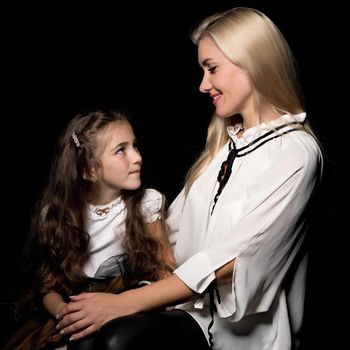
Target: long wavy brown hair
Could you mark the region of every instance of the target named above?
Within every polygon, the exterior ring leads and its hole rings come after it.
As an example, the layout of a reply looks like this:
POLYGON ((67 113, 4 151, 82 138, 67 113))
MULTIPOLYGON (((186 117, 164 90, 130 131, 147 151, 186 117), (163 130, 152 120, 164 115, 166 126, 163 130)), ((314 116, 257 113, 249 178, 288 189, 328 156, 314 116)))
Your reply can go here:
MULTIPOLYGON (((35 296, 41 296, 49 291, 55 291, 65 296, 69 296, 76 287, 87 279, 82 268, 89 255, 89 234, 85 230, 85 222, 88 200, 91 196, 94 184, 84 176, 91 168, 98 169, 100 165, 97 152, 98 148, 98 135, 102 132, 112 123, 117 121, 128 122, 125 111, 109 110, 105 111, 99 110, 83 114, 79 114, 70 121, 60 137, 52 165, 48 182, 41 195, 36 205, 32 221, 27 248, 27 253, 35 276, 34 281, 35 296)), ((126 230, 123 243, 128 255, 128 270, 127 277, 133 278, 141 272, 142 279, 158 280, 160 276, 160 271, 164 268, 164 262, 159 260, 161 244, 147 232, 140 208, 140 204, 145 192, 144 187, 136 190, 123 190, 121 195, 127 207, 126 230)), ((163 201, 161 218, 165 218, 163 201)))

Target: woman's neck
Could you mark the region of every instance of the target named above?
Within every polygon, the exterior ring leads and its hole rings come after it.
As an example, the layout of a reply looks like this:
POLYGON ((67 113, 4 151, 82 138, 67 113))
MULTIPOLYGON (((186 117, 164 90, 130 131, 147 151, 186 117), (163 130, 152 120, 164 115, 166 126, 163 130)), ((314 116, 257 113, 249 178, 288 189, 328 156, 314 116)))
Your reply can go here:
MULTIPOLYGON (((277 112, 275 108, 273 106, 269 105, 268 106, 264 105, 266 106, 261 106, 259 110, 255 110, 250 113, 246 113, 245 115, 242 115, 243 123, 243 129, 239 133, 243 134, 245 130, 259 125, 263 123, 267 123, 273 120, 275 120, 279 118, 282 114, 277 112)), ((237 137, 241 137, 238 134, 237 137)))

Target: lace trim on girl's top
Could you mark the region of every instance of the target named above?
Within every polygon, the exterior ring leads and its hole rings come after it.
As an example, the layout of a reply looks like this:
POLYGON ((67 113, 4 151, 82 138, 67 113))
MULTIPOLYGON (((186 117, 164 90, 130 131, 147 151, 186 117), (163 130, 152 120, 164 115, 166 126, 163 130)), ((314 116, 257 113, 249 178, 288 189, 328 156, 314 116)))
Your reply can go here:
POLYGON ((106 205, 95 205, 89 204, 89 209, 92 216, 92 218, 99 220, 103 219, 109 216, 108 214, 113 212, 114 215, 118 215, 125 207, 125 205, 120 195, 118 198, 106 205))
POLYGON ((155 221, 161 217, 160 212, 162 204, 163 199, 161 194, 157 191, 153 189, 148 189, 146 192, 141 204, 141 211, 143 216, 146 223, 151 223, 155 221))

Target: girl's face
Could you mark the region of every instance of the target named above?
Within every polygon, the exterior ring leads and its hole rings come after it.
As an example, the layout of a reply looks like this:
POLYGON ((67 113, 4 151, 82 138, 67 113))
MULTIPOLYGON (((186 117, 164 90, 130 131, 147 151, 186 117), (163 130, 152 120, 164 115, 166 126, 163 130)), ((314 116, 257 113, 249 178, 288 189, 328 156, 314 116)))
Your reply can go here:
POLYGON ((251 112, 253 108, 253 88, 247 73, 242 69, 230 61, 225 54, 221 51, 213 40, 209 35, 205 35, 199 42, 198 47, 198 56, 199 62, 204 72, 202 81, 199 88, 201 92, 210 94, 216 109, 216 114, 220 117, 228 117, 238 113, 243 116, 251 112))
POLYGON ((122 189, 132 190, 139 188, 141 184, 140 175, 142 158, 137 148, 134 134, 131 125, 125 121, 118 121, 111 124, 98 136, 97 140, 102 146, 101 148, 102 152, 99 157, 101 166, 96 175, 97 180, 96 183, 98 190, 98 201, 102 203, 95 204, 106 204, 118 197, 122 189))

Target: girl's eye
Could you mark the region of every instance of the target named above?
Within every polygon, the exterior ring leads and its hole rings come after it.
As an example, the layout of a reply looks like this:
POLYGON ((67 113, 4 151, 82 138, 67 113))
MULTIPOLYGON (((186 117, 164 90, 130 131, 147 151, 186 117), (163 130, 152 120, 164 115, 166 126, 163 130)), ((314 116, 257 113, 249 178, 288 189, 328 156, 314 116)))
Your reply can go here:
POLYGON ((119 148, 117 151, 116 149, 116 154, 120 154, 124 153, 125 149, 125 147, 123 147, 119 148))
POLYGON ((133 144, 133 148, 137 150, 138 150, 138 144, 136 142, 133 144))
POLYGON ((211 74, 215 73, 217 67, 215 66, 211 67, 209 67, 208 70, 211 74))

